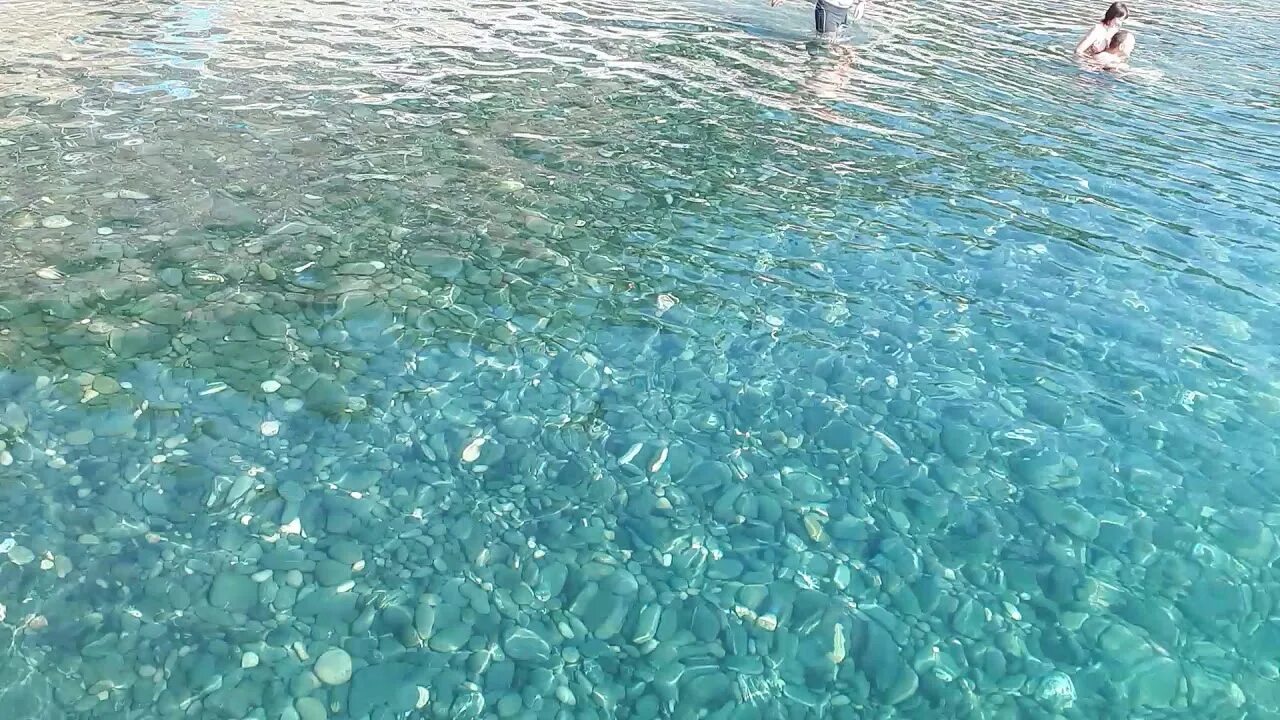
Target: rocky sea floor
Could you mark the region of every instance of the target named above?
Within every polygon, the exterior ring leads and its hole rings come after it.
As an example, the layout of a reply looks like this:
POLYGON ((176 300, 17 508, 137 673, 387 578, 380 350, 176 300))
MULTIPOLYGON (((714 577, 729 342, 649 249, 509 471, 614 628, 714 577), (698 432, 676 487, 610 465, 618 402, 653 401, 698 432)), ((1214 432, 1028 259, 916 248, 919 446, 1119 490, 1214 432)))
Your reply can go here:
MULTIPOLYGON (((208 3, 91 18, 69 11, 49 33, 66 57, 15 66, 41 82, 26 91, 0 84, 0 360, 0 703, 6 718, 301 720, 339 719, 1192 718, 1280 718, 1277 439, 1275 256, 1260 244, 1277 210, 1242 170, 1220 186, 1255 204, 1248 213, 1220 197, 1187 215, 1181 175, 1158 150, 1130 140, 1139 178, 1121 187, 1098 156, 1048 154, 955 167, 929 159, 988 138, 986 130, 923 114, 905 121, 874 113, 898 91, 881 87, 866 113, 916 140, 820 146, 831 119, 777 100, 798 91, 785 70, 812 51, 681 25, 681 15, 615 19, 609 35, 570 12, 534 2, 528 26, 509 38, 478 20, 412 3, 385 13, 426 14, 430 33, 464 28, 473 53, 425 86, 379 68, 410 45, 360 12, 343 19, 373 34, 325 41, 356 64, 337 70, 301 42, 321 4, 258 2, 219 15, 208 3), (693 73, 704 60, 781 64, 764 99, 671 85, 598 59, 605 52, 693 73), (493 68, 545 70, 540 84, 513 84, 493 68)), ((0 30, 30 48, 44 30, 0 30)), ((456 45, 441 41, 422 51, 441 61, 456 45)))

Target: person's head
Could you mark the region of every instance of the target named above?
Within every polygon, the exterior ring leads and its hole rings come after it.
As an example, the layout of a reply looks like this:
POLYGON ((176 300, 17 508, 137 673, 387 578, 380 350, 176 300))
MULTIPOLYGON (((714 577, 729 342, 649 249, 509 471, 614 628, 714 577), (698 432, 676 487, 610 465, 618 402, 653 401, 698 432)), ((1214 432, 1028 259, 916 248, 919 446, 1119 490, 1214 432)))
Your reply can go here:
POLYGON ((1129 10, 1126 4, 1122 2, 1115 2, 1109 7, 1104 16, 1102 23, 1113 26, 1118 26, 1129 16, 1129 10))
POLYGON ((1120 54, 1126 57, 1132 54, 1136 44, 1136 38, 1131 32, 1124 30, 1119 30, 1113 35, 1107 50, 1110 52, 1120 54))

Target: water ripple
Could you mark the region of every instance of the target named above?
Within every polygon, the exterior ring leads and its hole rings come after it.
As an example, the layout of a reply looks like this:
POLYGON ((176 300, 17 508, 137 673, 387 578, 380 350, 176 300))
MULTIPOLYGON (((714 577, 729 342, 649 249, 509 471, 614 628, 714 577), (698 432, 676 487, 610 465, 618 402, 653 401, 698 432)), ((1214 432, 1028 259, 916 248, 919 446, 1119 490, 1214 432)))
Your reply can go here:
POLYGON ((813 41, 811 5, 733 0, 479 0, 458 5, 402 0, 6 0, 0 11, 0 462, 1 640, 9 640, 0 701, 23 717, 268 716, 401 717, 421 701, 431 717, 546 716, 553 705, 617 717, 1005 717, 1276 716, 1274 600, 1280 501, 1274 486, 1280 405, 1276 224, 1280 214, 1280 74, 1273 60, 1280 10, 1259 0, 1133 5, 1138 48, 1129 71, 1099 72, 1071 58, 1070 48, 1101 9, 1097 2, 872 1, 866 21, 833 44, 813 41), (314 681, 315 657, 332 645, 356 656, 350 693, 314 681))

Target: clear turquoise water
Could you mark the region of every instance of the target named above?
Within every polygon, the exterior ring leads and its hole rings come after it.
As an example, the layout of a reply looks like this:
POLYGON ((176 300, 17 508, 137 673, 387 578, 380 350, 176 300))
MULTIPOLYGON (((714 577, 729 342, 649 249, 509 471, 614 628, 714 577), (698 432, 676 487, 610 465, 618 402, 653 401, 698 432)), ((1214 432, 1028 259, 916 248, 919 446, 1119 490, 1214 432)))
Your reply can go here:
POLYGON ((0 701, 11 718, 719 718, 1280 718, 1280 669, 1277 306, 1280 130, 1274 45, 1280 14, 1265 2, 1140 4, 1134 70, 1118 75, 1085 71, 1065 54, 1100 6, 1027 0, 875 3, 841 50, 809 46, 807 4, 496 1, 7 2, 0 6, 0 599, 0 701))

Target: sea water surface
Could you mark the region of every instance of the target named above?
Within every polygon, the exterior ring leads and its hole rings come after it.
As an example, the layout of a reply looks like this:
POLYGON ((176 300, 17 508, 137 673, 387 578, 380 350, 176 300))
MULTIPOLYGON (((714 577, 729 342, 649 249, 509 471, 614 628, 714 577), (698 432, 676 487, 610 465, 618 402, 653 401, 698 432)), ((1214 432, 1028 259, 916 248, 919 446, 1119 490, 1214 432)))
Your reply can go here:
POLYGON ((1138 48, 1131 72, 1091 72, 1068 56, 1102 2, 872 0, 865 23, 831 47, 810 42, 811 5, 699 0, 475 0, 4 0, 0 17, 0 715, 7 718, 266 720, 382 719, 1225 718, 1280 718, 1280 388, 1278 12, 1272 2, 1132 2, 1138 48))

